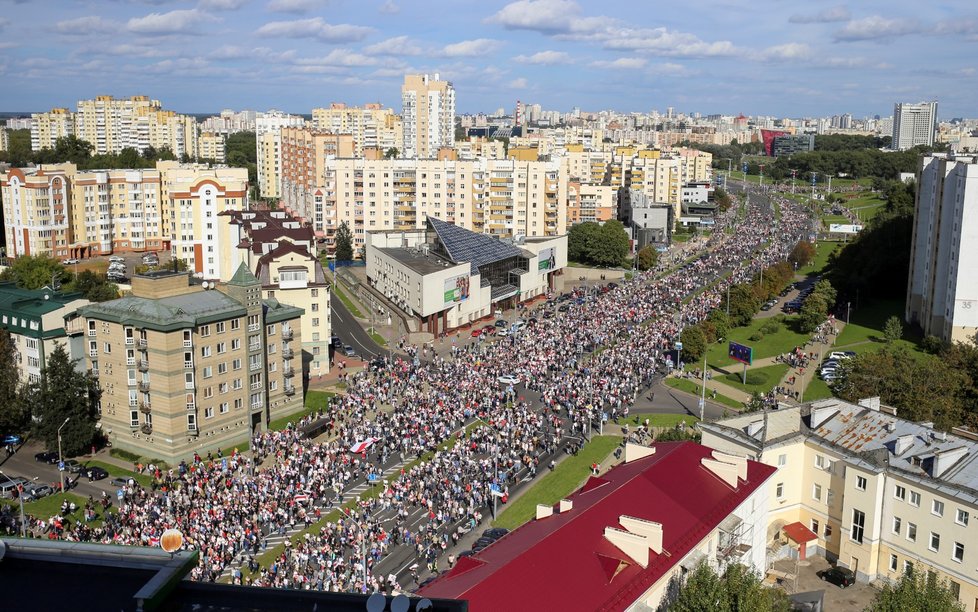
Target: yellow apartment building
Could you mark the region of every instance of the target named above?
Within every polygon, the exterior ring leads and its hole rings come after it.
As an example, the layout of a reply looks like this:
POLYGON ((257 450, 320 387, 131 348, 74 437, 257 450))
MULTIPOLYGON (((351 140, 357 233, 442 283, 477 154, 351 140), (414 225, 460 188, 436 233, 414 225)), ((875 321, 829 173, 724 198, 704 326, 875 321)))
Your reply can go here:
POLYGON ((204 132, 200 134, 198 142, 198 158, 206 160, 212 160, 216 163, 224 164, 226 160, 226 137, 222 134, 211 132, 204 132))
POLYGON ((365 148, 377 149, 384 152, 393 149, 399 150, 403 144, 403 126, 401 118, 391 108, 384 108, 379 104, 367 104, 362 107, 351 107, 341 103, 333 103, 327 108, 313 108, 312 113, 312 128, 335 134, 350 134, 353 139, 353 156, 361 157, 365 148))
POLYGON ((281 130, 286 127, 301 127, 306 123, 302 116, 291 115, 275 110, 257 114, 255 121, 257 166, 258 190, 261 198, 276 199, 280 197, 280 187, 282 170, 281 163, 281 130))
POLYGON ((33 151, 38 151, 44 148, 53 149, 58 138, 69 136, 75 134, 75 115, 67 108, 55 108, 45 113, 36 113, 31 115, 31 146, 33 151))

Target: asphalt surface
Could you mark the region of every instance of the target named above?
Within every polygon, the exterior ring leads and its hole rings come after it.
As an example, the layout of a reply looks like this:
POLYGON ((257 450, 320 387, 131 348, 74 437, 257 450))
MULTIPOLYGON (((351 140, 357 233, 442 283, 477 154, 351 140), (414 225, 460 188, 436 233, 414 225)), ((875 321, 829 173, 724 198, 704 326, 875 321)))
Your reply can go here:
POLYGON ((344 344, 352 347, 357 355, 366 360, 379 355, 386 355, 387 351, 378 345, 363 328, 338 296, 332 291, 331 296, 331 311, 332 316, 331 323, 333 335, 338 336, 344 344))
MULTIPOLYGON (((11 457, 6 457, 6 453, 0 453, 0 457, 5 457, 0 464, 0 471, 11 477, 20 476, 39 483, 50 484, 59 486, 59 472, 56 464, 41 463, 34 460, 34 454, 44 450, 41 446, 28 440, 11 457)), ((67 490, 84 497, 93 496, 98 500, 103 492, 110 493, 114 500, 117 487, 111 485, 112 477, 92 482, 78 474, 69 474, 66 470, 65 475, 66 481, 70 478, 73 487, 67 490)), ((86 458, 82 456, 75 459, 81 463, 86 463, 86 458)))

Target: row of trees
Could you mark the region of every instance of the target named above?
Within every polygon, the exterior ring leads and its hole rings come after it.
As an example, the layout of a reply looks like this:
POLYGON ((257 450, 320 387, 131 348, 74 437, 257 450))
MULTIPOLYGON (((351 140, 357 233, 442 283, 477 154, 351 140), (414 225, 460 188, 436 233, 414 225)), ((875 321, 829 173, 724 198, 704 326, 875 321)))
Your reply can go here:
POLYGON ((0 280, 13 282, 20 288, 34 290, 53 285, 66 292, 81 292, 86 299, 95 302, 102 302, 120 297, 118 286, 109 282, 104 274, 99 274, 90 270, 83 270, 76 275, 58 261, 46 255, 22 256, 13 260, 10 266, 0 274, 0 280))
POLYGON ((598 266, 611 267, 621 266, 626 260, 629 250, 629 241, 628 236, 621 222, 616 220, 609 220, 601 224, 594 222, 586 222, 575 225, 568 231, 568 257, 570 261, 598 266))
POLYGON ((822 278, 814 286, 811 293, 806 297, 800 310, 799 325, 799 330, 804 333, 813 333, 827 318, 830 310, 834 308, 837 298, 837 292, 828 280, 822 278))
POLYGON ((934 151, 932 147, 919 146, 905 151, 882 151, 874 149, 844 150, 826 150, 795 154, 790 157, 780 157, 773 160, 752 160, 748 162, 748 174, 759 174, 759 164, 764 163, 764 176, 776 181, 790 178, 792 169, 796 171, 797 177, 807 180, 812 172, 817 174, 816 180, 821 183, 831 177, 846 177, 850 178, 879 177, 885 179, 892 179, 902 172, 914 172, 920 155, 934 151))
MULTIPOLYGON (((171 149, 149 147, 141 154, 134 148, 124 148, 117 154, 94 154, 94 146, 89 142, 72 135, 58 138, 54 148, 44 148, 38 151, 31 151, 29 130, 11 130, 8 151, 0 151, 0 160, 19 167, 35 164, 51 164, 68 162, 76 164, 80 169, 151 168, 160 160, 177 160, 171 149)), ((191 161, 190 157, 185 155, 181 161, 191 161)))

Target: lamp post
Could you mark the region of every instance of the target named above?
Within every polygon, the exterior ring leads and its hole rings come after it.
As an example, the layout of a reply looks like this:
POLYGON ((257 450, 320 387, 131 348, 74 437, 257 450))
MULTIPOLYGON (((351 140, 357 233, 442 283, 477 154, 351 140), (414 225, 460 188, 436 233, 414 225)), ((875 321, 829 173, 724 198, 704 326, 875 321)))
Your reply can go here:
MULTIPOLYGON (((24 510, 23 492, 18 490, 18 497, 20 509, 21 534, 23 538, 27 538, 26 531, 26 526, 24 510)), ((2 471, 0 470, 0 474, 9 480, 13 480, 2 471)))
POLYGON ((70 417, 67 417, 57 431, 58 442, 59 470, 59 475, 62 495, 64 492, 64 473, 63 466, 62 443, 61 432, 64 426, 70 421, 70 417))
MULTIPOLYGON (((366 534, 363 528, 355 518, 353 513, 347 516, 351 522, 356 526, 360 534, 360 560, 363 570, 363 579, 364 583, 363 588, 363 592, 366 593, 368 586, 367 569, 365 545, 366 534)), ((359 502, 360 498, 358 495, 356 499, 359 502)), ((356 504, 359 508, 359 503, 356 504)))
MULTIPOLYGON (((482 422, 489 427, 495 432, 495 438, 497 446, 497 452, 493 452, 493 474, 492 479, 494 480, 498 478, 498 455, 499 439, 500 433, 497 427, 496 427, 480 417, 476 417, 477 420, 482 422)), ((491 489, 491 482, 489 493, 493 500, 493 512, 492 514, 494 521, 497 515, 497 497, 491 489)))

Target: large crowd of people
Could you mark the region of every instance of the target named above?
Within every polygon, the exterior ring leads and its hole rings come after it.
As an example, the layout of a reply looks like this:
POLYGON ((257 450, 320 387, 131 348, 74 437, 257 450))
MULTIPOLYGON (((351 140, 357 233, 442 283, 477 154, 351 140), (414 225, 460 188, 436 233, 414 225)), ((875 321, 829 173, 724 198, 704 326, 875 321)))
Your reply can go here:
MULTIPOLYGON (((28 529, 37 537, 154 546, 165 528, 178 527, 201 558, 191 577, 212 582, 228 572, 232 581, 265 586, 360 592, 408 587, 421 565, 436 571, 442 553, 456 543, 460 533, 477 525, 492 504, 494 491, 504 494, 520 480, 547 467, 571 440, 576 446, 604 419, 625 415, 640 392, 652 383, 682 327, 696 323, 719 305, 727 283, 744 282, 764 267, 785 259, 796 242, 810 230, 810 218, 799 206, 771 195, 770 205, 757 200, 739 212, 737 206, 717 218, 717 227, 695 255, 665 274, 645 273, 614 288, 582 287, 570 292, 568 312, 558 312, 555 300, 534 309, 535 322, 510 338, 467 345, 444 356, 408 345, 405 356, 348 376, 346 392, 326 412, 327 441, 313 444, 298 427, 255 434, 249 453, 194 458, 173 468, 152 470, 153 486, 145 489, 132 482, 114 502, 117 512, 101 512, 96 522, 94 508, 74 521, 65 513, 49 521, 33 520, 28 529), (379 494, 352 499, 348 490, 375 474, 379 494), (383 567, 388 554, 408 548, 415 563, 383 567), (281 541, 287 544, 261 565, 255 559, 281 541), (314 524, 295 544, 283 537, 314 524), (339 508, 340 518, 319 524, 320 518, 339 508), (499 383, 502 375, 516 376, 517 385, 499 383), (361 452, 350 452, 353 445, 368 442, 361 452)), ((0 515, 0 526, 15 531, 17 517, 6 509, 0 515)))

